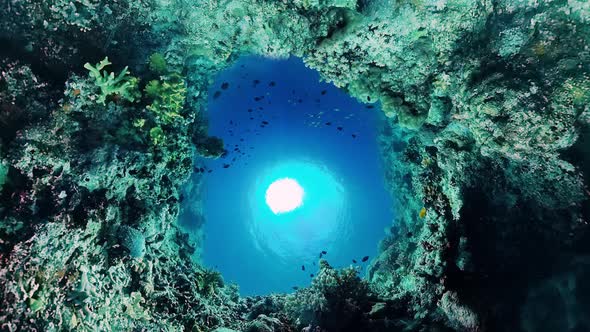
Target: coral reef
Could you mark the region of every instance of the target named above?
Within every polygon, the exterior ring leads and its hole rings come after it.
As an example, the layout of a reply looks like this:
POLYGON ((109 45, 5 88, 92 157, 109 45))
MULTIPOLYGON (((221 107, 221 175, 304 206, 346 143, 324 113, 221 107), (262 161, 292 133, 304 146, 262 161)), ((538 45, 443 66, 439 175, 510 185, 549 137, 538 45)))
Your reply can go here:
POLYGON ((223 1, 22 0, 0 3, 0 170, 0 330, 27 330, 354 331, 590 331, 588 286, 590 241, 590 7, 586 1, 443 0, 223 1), (214 75, 245 53, 273 57, 300 56, 325 79, 384 114, 385 122, 379 142, 383 152, 387 180, 395 197, 397 216, 365 281, 353 269, 335 270, 324 261, 311 286, 286 295, 240 298, 236 286, 225 284, 217 273, 203 268, 192 256, 200 250, 177 223, 185 182, 193 172, 195 154, 216 158, 224 155, 223 141, 207 134, 206 115, 207 86, 214 75))

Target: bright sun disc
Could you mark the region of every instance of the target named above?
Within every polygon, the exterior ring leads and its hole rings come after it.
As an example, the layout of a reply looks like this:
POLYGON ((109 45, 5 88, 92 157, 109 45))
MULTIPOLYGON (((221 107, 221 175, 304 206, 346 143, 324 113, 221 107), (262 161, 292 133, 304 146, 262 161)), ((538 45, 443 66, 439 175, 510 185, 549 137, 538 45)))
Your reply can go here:
POLYGON ((290 212, 301 206, 303 199, 304 191, 303 189, 296 180, 289 178, 283 178, 273 182, 267 189, 265 197, 267 204, 274 214, 278 214, 290 212))

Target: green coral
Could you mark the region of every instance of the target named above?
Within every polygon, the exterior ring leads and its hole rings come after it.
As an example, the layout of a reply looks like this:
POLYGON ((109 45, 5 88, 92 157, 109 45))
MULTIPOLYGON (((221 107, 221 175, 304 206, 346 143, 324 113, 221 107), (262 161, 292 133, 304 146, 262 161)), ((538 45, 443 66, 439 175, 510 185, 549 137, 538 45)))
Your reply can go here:
POLYGON ((220 288, 224 286, 223 278, 219 272, 214 270, 204 269, 200 274, 197 283, 197 287, 200 293, 207 296, 210 296, 214 294, 218 288, 220 288))
POLYGON ((154 53, 150 56, 149 61, 149 68, 154 72, 159 74, 164 73, 167 69, 167 65, 166 61, 164 57, 161 53, 154 53))
POLYGON ((164 132, 160 126, 159 126, 152 128, 150 131, 150 137, 152 141, 153 144, 157 146, 162 144, 165 140, 165 136, 164 132))
POLYGON ((96 85, 100 88, 101 92, 98 96, 97 102, 104 105, 108 96, 117 95, 131 102, 133 102, 141 96, 138 87, 139 80, 135 77, 129 76, 128 66, 124 68, 119 75, 115 76, 115 73, 111 72, 110 73, 102 69, 112 64, 107 57, 94 66, 87 62, 84 66, 89 72, 89 77, 96 79, 96 85))
POLYGON ((8 168, 5 162, 4 161, 0 161, 0 191, 6 182, 7 178, 8 168))
POLYGON ((158 121, 165 124, 170 124, 177 120, 181 120, 184 118, 180 113, 184 107, 187 92, 184 79, 179 74, 173 74, 160 80, 153 80, 148 83, 144 90, 148 97, 152 98, 154 102, 146 108, 154 113, 158 121))

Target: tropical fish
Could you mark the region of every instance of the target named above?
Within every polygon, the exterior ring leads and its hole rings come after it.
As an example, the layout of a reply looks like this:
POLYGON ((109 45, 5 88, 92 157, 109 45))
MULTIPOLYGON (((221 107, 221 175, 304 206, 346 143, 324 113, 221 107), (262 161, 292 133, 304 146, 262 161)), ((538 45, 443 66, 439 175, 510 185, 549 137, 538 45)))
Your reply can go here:
POLYGON ((369 258, 369 256, 365 256, 362 258, 362 262, 366 262, 369 258))
POLYGON ((303 264, 301 267, 302 271, 305 271, 305 267, 303 264))
POLYGON ((358 262, 354 259, 352 259, 352 262, 355 264, 358 262))
POLYGON ((419 216, 421 219, 425 217, 426 215, 427 210, 426 209, 424 206, 420 211, 419 214, 419 216))
POLYGON ((228 89, 229 85, 229 83, 227 82, 223 82, 221 85, 221 89, 225 90, 228 89))

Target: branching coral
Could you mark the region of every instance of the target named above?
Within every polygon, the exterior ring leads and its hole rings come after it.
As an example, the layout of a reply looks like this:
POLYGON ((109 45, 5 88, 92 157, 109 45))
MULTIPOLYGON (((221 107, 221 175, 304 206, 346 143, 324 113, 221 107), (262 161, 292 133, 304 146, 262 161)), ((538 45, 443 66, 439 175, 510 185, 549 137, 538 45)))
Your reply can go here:
POLYGON ((127 226, 121 226, 118 232, 120 241, 120 244, 128 250, 130 256, 134 258, 142 258, 145 253, 145 236, 141 232, 134 228, 127 226))
POLYGON ((224 283, 221 274, 217 271, 208 269, 204 269, 198 274, 197 287, 199 291, 204 295, 208 296, 212 296, 217 290, 219 288, 223 287, 224 283))
POLYGON ((178 120, 182 120, 183 117, 180 113, 184 106, 187 91, 185 86, 185 82, 179 74, 172 74, 161 79, 163 80, 153 80, 148 83, 145 88, 146 95, 153 100, 152 104, 148 105, 147 108, 154 113, 159 122, 166 124, 170 124, 178 120))
POLYGON ((339 270, 334 269, 324 260, 320 260, 320 273, 313 279, 311 288, 301 290, 289 296, 286 301, 286 308, 297 321, 298 326, 317 325, 330 331, 339 331, 345 329, 354 330, 354 326, 362 326, 362 313, 366 311, 369 305, 368 300, 370 295, 368 284, 358 276, 358 270, 352 267, 339 270))
POLYGON ((115 76, 113 72, 110 73, 102 69, 112 64, 107 57, 94 66, 87 62, 84 66, 89 72, 90 77, 94 78, 96 84, 100 89, 101 93, 97 97, 97 102, 104 105, 108 96, 117 95, 131 102, 133 102, 141 96, 138 89, 138 79, 129 75, 128 67, 124 68, 119 75, 115 76))

